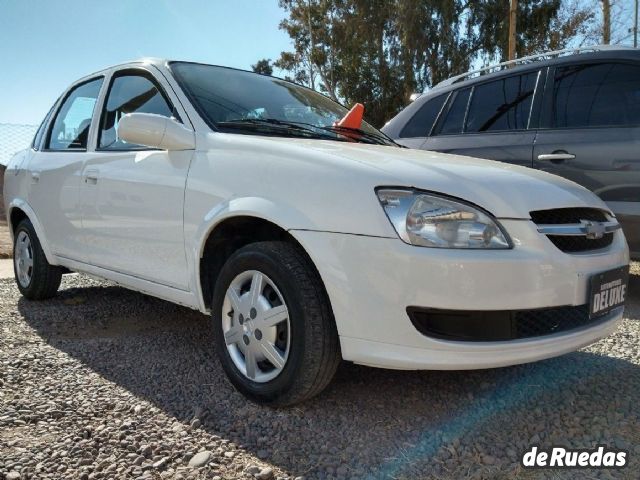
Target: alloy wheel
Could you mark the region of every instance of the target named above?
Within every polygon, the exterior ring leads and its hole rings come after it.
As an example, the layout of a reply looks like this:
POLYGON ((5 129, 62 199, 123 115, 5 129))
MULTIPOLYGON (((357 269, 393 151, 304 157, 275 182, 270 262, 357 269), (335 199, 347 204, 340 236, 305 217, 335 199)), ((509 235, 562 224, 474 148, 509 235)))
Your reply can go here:
POLYGON ((250 270, 237 275, 227 289, 222 309, 222 325, 226 347, 235 366, 249 380, 260 383, 269 382, 278 376, 285 367, 289 355, 291 340, 291 329, 288 309, 283 297, 276 285, 267 275, 256 270, 250 270))
POLYGON ((30 238, 26 231, 20 231, 18 234, 15 245, 14 261, 17 278, 22 287, 27 288, 31 282, 33 274, 33 266, 34 262, 33 255, 33 250, 30 238))

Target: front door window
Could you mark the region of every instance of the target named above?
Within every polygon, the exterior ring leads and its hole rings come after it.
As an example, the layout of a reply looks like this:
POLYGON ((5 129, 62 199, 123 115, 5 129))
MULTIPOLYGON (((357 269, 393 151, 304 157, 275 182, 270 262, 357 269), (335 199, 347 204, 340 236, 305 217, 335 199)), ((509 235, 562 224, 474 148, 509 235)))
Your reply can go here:
POLYGON ((102 114, 100 126, 99 150, 126 150, 147 148, 139 145, 128 144, 117 136, 117 128, 119 120, 126 114, 133 113, 151 113, 168 117, 172 117, 172 109, 170 105, 154 82, 145 76, 138 74, 125 74, 116 77, 113 81, 102 114))

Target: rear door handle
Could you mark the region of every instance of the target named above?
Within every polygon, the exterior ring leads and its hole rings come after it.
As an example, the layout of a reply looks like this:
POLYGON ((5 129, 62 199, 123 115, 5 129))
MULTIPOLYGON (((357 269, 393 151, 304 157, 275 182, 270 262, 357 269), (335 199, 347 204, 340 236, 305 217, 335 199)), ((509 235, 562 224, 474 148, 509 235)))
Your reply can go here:
POLYGON ((98 170, 87 170, 85 174, 85 183, 93 185, 97 184, 98 180, 98 170))
POLYGON ((541 154, 537 156, 538 160, 543 161, 559 162, 567 160, 571 160, 576 158, 575 154, 571 154, 566 152, 556 152, 548 154, 541 154))

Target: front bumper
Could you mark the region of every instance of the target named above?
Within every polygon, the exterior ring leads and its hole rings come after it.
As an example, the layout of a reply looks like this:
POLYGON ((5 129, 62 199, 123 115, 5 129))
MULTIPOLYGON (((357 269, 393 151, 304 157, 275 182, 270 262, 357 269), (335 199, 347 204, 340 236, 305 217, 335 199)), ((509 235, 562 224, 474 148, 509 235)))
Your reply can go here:
POLYGON ((574 306, 587 304, 589 278, 594 274, 628 264, 628 251, 623 234, 617 232, 611 246, 596 252, 569 255, 560 251, 543 235, 539 234, 532 222, 523 220, 501 220, 516 246, 510 250, 455 250, 414 247, 396 239, 310 231, 291 231, 309 254, 320 272, 330 298, 340 337, 343 358, 358 363, 388 368, 409 369, 466 369, 495 367, 532 361, 567 353, 589 344, 611 333, 622 318, 622 309, 611 313, 600 322, 588 327, 536 338, 495 342, 461 342, 430 338, 418 332, 407 315, 406 308, 412 306, 449 310, 524 310, 560 306, 574 306))

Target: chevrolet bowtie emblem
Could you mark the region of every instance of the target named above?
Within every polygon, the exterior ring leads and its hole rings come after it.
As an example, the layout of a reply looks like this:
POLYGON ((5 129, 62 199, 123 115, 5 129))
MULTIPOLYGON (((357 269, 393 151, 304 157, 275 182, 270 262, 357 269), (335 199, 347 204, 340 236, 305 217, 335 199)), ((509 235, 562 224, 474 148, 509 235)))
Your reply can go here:
POLYGON ((584 220, 579 221, 583 225, 583 229, 585 233, 586 238, 591 239, 599 239, 603 237, 606 232, 605 226, 603 223, 584 220))

